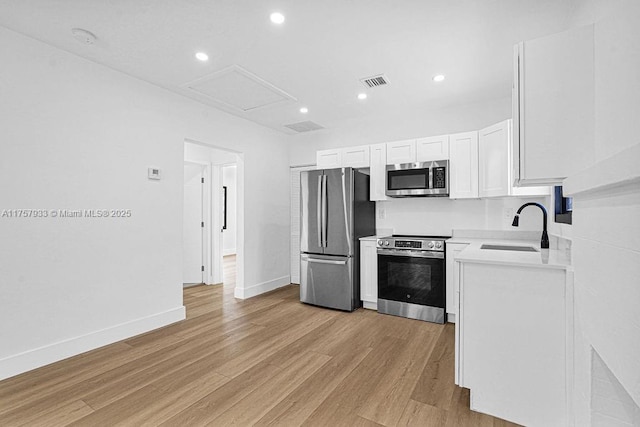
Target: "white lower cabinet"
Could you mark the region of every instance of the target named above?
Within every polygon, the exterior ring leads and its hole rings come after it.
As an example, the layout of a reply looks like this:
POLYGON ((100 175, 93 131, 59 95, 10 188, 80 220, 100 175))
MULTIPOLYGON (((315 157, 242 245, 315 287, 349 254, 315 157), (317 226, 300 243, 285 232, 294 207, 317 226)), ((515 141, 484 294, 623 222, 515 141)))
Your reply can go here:
POLYGON ((470 408, 474 410, 527 426, 567 426, 567 394, 568 388, 567 361, 570 356, 572 305, 566 269, 538 268, 509 265, 487 264, 462 261, 458 262, 460 277, 459 313, 456 325, 456 384, 470 389, 470 408))
POLYGON ((377 278, 377 240, 374 236, 370 238, 364 238, 360 240, 360 296, 363 303, 363 307, 368 309, 377 310, 378 289, 377 278))
POLYGON ((448 322, 455 323, 458 311, 459 280, 455 260, 456 255, 467 247, 469 243, 446 243, 446 309, 448 322))

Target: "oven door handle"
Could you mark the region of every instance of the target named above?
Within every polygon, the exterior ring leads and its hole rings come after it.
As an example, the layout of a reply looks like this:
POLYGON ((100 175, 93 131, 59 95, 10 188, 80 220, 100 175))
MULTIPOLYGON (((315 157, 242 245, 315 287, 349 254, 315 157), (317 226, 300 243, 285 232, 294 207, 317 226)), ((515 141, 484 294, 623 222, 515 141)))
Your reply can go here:
POLYGON ((446 258, 444 252, 426 251, 399 250, 390 249, 378 249, 377 252, 378 255, 388 255, 393 256, 412 257, 427 258, 442 259, 446 258))

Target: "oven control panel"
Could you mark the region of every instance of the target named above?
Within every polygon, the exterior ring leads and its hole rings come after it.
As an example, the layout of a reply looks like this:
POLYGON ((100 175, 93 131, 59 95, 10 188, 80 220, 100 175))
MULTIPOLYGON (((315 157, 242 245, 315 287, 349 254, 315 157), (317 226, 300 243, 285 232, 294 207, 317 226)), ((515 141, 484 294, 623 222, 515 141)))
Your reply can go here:
POLYGON ((422 242, 418 241, 402 240, 395 240, 395 247, 398 248, 422 249, 422 242))
POLYGON ((440 238, 420 237, 407 237, 390 236, 388 237, 382 238, 377 241, 377 246, 380 248, 390 249, 411 250, 436 251, 444 251, 444 243, 445 237, 440 238))

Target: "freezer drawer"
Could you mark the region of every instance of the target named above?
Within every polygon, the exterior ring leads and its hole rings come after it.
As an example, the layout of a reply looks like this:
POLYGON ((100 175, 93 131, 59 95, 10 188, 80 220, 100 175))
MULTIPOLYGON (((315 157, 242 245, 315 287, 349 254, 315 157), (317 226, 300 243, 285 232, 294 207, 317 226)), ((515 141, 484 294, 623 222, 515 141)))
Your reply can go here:
POLYGON ((355 309, 353 278, 353 259, 349 257, 301 254, 300 298, 302 302, 319 306, 349 311, 355 309))

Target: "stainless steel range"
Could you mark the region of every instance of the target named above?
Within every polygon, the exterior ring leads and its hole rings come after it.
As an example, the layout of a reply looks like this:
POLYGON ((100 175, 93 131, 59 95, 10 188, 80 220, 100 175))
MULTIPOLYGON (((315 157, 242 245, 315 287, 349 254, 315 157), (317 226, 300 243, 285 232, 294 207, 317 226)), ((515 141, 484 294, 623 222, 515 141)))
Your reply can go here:
POLYGON ((446 322, 446 308, 445 240, 450 237, 443 237, 395 235, 379 239, 377 243, 378 265, 378 312, 442 324, 446 322))

